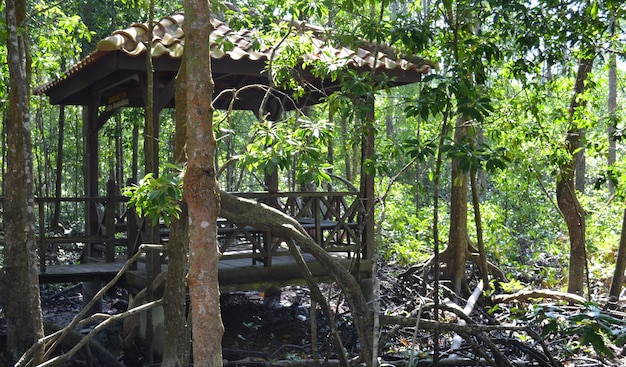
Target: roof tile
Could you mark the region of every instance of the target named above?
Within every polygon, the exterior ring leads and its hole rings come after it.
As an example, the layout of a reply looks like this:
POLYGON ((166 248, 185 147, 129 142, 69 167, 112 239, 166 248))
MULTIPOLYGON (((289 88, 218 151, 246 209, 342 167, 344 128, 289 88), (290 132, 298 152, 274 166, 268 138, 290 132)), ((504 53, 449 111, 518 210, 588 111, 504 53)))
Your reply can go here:
MULTIPOLYGON (((359 47, 356 52, 344 47, 337 47, 330 45, 327 41, 317 37, 312 37, 314 52, 304 57, 310 61, 317 59, 329 62, 334 62, 336 67, 351 66, 390 70, 411 71, 421 73, 426 73, 435 66, 427 60, 422 60, 416 64, 403 59, 395 59, 382 52, 376 52, 376 58, 370 50, 359 47)), ((126 29, 116 31, 98 43, 96 50, 71 68, 58 80, 48 83, 36 88, 35 93, 42 93, 63 80, 69 78, 74 74, 102 57, 107 53, 119 51, 134 57, 145 54, 148 29, 146 24, 136 23, 126 29)), ((253 31, 249 30, 234 31, 224 22, 214 19, 212 23, 214 29, 211 35, 212 46, 210 50, 212 59, 229 58, 234 61, 244 59, 255 60, 270 60, 275 48, 266 46, 262 47, 258 50, 253 47, 255 38, 253 31), (219 46, 219 41, 229 40, 233 47, 227 51, 219 46)), ((153 44, 151 52, 153 57, 167 56, 173 58, 181 58, 185 40, 182 26, 184 19, 184 14, 175 14, 158 20, 153 29, 153 44)), ((319 34, 324 32, 323 28, 310 25, 303 22, 293 21, 296 28, 314 32, 319 34)))

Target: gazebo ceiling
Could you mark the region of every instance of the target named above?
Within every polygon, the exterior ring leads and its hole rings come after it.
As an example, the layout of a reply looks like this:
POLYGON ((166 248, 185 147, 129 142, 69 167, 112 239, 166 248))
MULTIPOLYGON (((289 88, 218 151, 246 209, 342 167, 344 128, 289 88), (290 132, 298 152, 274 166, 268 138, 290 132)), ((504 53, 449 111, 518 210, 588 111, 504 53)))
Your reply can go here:
MULTIPOLYGON (((99 106, 129 106, 140 107, 144 106, 146 63, 145 57, 148 32, 147 24, 134 24, 127 29, 115 31, 112 35, 100 41, 95 51, 69 69, 57 80, 38 86, 34 93, 48 95, 52 104, 67 105, 87 105, 94 102, 99 106)), ((214 19, 212 23, 214 30, 211 34, 212 47, 211 52, 213 77, 216 87, 214 96, 222 95, 215 102, 215 108, 227 108, 233 99, 229 91, 252 85, 268 85, 266 66, 273 54, 280 51, 270 47, 255 48, 253 42, 253 32, 249 30, 234 31, 221 21, 214 19), (231 47, 219 47, 226 40, 231 47)), ((418 82, 433 66, 429 61, 419 58, 412 62, 402 59, 395 59, 382 52, 373 52, 360 47, 355 51, 342 47, 333 47, 321 38, 312 37, 314 52, 304 57, 310 60, 332 61, 339 67, 345 66, 361 70, 372 70, 392 77, 396 85, 418 82)), ((155 81, 159 87, 160 107, 174 107, 173 94, 174 79, 178 70, 183 52, 185 39, 182 27, 184 14, 176 14, 164 18, 155 24, 153 31, 152 54, 155 73, 155 81)), ((323 96, 338 88, 341 81, 315 77, 305 69, 300 76, 306 93, 294 103, 287 97, 290 93, 273 92, 273 103, 282 104, 282 108, 289 109, 318 103, 323 96)), ((238 93, 232 108, 257 110, 266 93, 266 88, 246 88, 238 93)), ((309 31, 317 29, 303 23, 295 23, 297 28, 309 31)))

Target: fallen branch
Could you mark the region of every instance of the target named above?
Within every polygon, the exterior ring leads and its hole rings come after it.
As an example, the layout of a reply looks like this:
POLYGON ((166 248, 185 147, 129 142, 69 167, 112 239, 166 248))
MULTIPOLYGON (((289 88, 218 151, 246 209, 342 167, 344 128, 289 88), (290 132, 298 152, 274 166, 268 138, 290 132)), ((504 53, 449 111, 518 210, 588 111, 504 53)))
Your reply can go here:
POLYGON ((530 299, 546 298, 564 301, 576 304, 583 304, 587 301, 584 297, 570 293, 547 290, 524 290, 511 294, 502 294, 494 295, 490 298, 493 304, 506 303, 513 301, 527 301, 530 299))
POLYGON ((88 323, 99 319, 104 320, 86 335, 69 351, 57 357, 48 360, 36 366, 39 367, 45 367, 59 365, 66 362, 97 335, 100 331, 111 324, 130 316, 162 305, 162 299, 144 304, 128 311, 114 315, 100 314, 102 313, 95 314, 88 318, 80 322, 82 323, 88 323))
MULTIPOLYGON (((260 361, 254 358, 247 357, 240 360, 232 361, 224 361, 224 367, 237 367, 254 366, 265 367, 263 366, 272 367, 316 367, 320 365, 313 359, 299 359, 289 360, 267 361, 260 361)), ((323 365, 327 367, 340 367, 343 363, 339 360, 333 359, 324 361, 323 365)), ((351 360, 350 366, 358 366, 358 360, 351 360)))
MULTIPOLYGON (((531 328, 527 326, 497 325, 483 325, 471 324, 461 325, 450 323, 435 322, 431 320, 419 319, 420 328, 426 330, 436 330, 448 332, 453 332, 461 334, 478 336, 481 333, 486 333, 496 331, 513 331, 527 334, 541 346, 545 355, 549 360, 552 367, 560 367, 563 365, 555 360, 541 337, 531 328)), ((407 327, 414 327, 418 320, 412 317, 392 316, 380 314, 381 325, 401 325, 407 327)), ((462 311, 454 308, 446 307, 449 311, 456 313, 462 311)))
MULTIPOLYGON (((488 335, 484 332, 479 332, 474 335, 486 345, 492 351, 495 361, 466 333, 461 331, 456 333, 452 340, 451 350, 453 351, 452 357, 457 357, 453 352, 461 348, 462 339, 468 342, 477 355, 483 358, 491 365, 495 367, 502 365, 506 367, 512 367, 510 362, 490 339, 488 335)), ((466 306, 462 309, 456 304, 452 302, 448 302, 446 306, 455 311, 456 315, 463 316, 458 320, 457 325, 464 326, 469 323, 473 323, 470 316, 485 286, 484 282, 479 282, 472 294, 467 301, 466 306)))
MULTIPOLYGON (((115 367, 121 367, 123 366, 112 353, 96 340, 90 340, 84 347, 84 353, 87 360, 87 364, 91 366, 93 360, 98 361, 101 365, 115 367)), ((69 350, 81 341, 84 337, 84 335, 76 331, 71 331, 63 341, 62 346, 65 350, 69 350)), ((62 328, 60 325, 48 322, 44 322, 44 329, 47 334, 51 334, 62 331, 62 328)))
MULTIPOLYGON (((111 281, 104 286, 76 316, 72 320, 68 325, 58 332, 43 338, 36 342, 29 350, 24 353, 20 359, 15 365, 15 367, 21 367, 29 365, 33 361, 29 359, 33 351, 43 343, 46 343, 44 347, 45 348, 43 361, 45 362, 39 366, 45 366, 47 362, 54 351, 61 343, 64 338, 78 326, 90 322, 99 317, 105 316, 109 318, 109 315, 97 314, 83 320, 87 313, 97 301, 101 297, 110 289, 112 288, 133 263, 139 259, 145 249, 150 248, 164 249, 162 245, 155 245, 145 244, 140 246, 138 252, 126 261, 126 262, 111 281)), ((125 315, 135 310, 131 310, 115 316, 125 315)), ((130 315, 117 318, 121 319, 130 315)), ((75 350, 72 355, 79 351, 75 350)), ((101 330, 96 327, 96 329, 101 330)))

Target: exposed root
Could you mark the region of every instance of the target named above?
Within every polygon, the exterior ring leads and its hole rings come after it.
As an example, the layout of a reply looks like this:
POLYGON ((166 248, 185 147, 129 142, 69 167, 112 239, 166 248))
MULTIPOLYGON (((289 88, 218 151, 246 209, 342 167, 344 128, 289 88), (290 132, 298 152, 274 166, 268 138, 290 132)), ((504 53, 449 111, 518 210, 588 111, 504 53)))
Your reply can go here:
MULTIPOLYGON (((414 274, 419 272, 423 274, 427 274, 432 273, 434 266, 434 256, 431 256, 429 259, 422 263, 414 265, 407 269, 404 273, 400 275, 400 279, 407 280, 414 274)), ((506 281, 506 277, 503 271, 495 264, 487 260, 488 271, 497 281, 502 282, 506 281)), ((479 255, 476 249, 471 244, 467 251, 466 258, 478 266, 479 255)), ((449 247, 446 247, 439 255, 440 263, 445 263, 451 260, 453 255, 449 247)))

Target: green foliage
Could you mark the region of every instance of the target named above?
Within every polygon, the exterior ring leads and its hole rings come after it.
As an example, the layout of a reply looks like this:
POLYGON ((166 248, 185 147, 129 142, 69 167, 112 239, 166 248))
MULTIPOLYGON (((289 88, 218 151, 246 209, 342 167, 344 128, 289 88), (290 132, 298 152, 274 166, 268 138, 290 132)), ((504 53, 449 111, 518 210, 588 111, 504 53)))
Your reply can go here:
POLYGON ((159 219, 163 219, 167 227, 172 217, 178 219, 181 211, 180 206, 180 202, 182 199, 182 182, 184 171, 178 167, 172 165, 173 172, 156 177, 151 173, 146 174, 139 184, 125 187, 122 193, 130 198, 127 204, 130 207, 134 207, 137 213, 141 217, 149 217, 154 225, 158 224, 159 219))
POLYGON ((398 14, 394 22, 392 22, 390 32, 390 40, 389 44, 404 49, 414 50, 420 53, 425 51, 434 37, 431 25, 422 18, 416 15, 420 13, 401 13, 403 14, 398 14))
POLYGON ((614 354, 612 350, 612 343, 622 347, 626 339, 626 322, 622 319, 614 317, 604 312, 598 308, 597 304, 589 303, 582 311, 573 314, 557 306, 541 305, 534 305, 531 312, 526 318, 532 326, 541 329, 543 337, 546 337, 551 334, 561 333, 578 337, 580 346, 591 346, 598 355, 605 357, 614 358, 614 354))
POLYGON ((451 89, 450 81, 442 76, 434 74, 432 74, 425 77, 423 81, 425 85, 416 100, 409 100, 406 102, 412 102, 404 109, 408 117, 418 116, 425 120, 432 116, 435 117, 450 110, 452 105, 450 87, 451 89))
POLYGON ((319 186, 324 182, 330 181, 330 176, 326 171, 332 166, 325 161, 327 144, 330 138, 330 127, 326 121, 322 120, 314 121, 305 117, 300 117, 289 121, 274 123, 270 122, 258 123, 254 126, 254 139, 246 146, 246 150, 240 160, 240 165, 252 172, 266 172, 271 173, 278 169, 295 169, 297 183, 304 183, 313 182, 319 186))
POLYGON ((461 144, 451 143, 443 146, 443 151, 452 159, 458 159, 461 170, 467 173, 471 170, 475 170, 482 169, 488 172, 505 169, 510 160, 507 155, 506 147, 492 148, 487 143, 482 143, 475 146, 469 143, 461 144))
POLYGON ((381 254, 386 260, 395 262, 402 266, 406 266, 424 261, 428 258, 432 244, 432 207, 422 207, 416 213, 413 205, 407 205, 411 200, 410 194, 415 192, 412 185, 397 183, 392 186, 384 206, 384 216, 381 228, 383 241, 381 245, 381 254))
MULTIPOLYGON (((279 122, 258 122, 254 116, 232 111, 217 116, 219 164, 239 155, 239 171, 227 178, 233 189, 245 188, 259 173, 283 170, 297 183, 314 183, 319 186, 330 181, 329 169, 341 176, 360 155, 354 150, 370 127, 376 135, 376 154, 365 162, 367 172, 376 174, 377 194, 386 192, 392 176, 395 180, 377 214, 382 256, 405 266, 427 259, 432 251, 432 190, 435 158, 441 133, 446 142, 439 196, 443 208, 438 225, 444 245, 448 228, 449 161, 456 158, 464 171, 485 170, 485 184, 480 193, 484 238, 490 259, 507 268, 512 280, 504 286, 511 291, 524 285, 562 287, 569 254, 566 230, 555 203, 554 182, 559 166, 572 158, 561 142, 568 127, 568 112, 577 58, 611 50, 624 53, 623 31, 625 6, 623 1, 461 1, 432 2, 426 10, 417 2, 362 1, 250 0, 237 2, 241 13, 216 7, 233 28, 251 28, 252 48, 278 46, 283 51, 266 66, 274 86, 292 89, 302 96, 303 67, 328 80, 341 80, 342 90, 327 97, 327 104, 306 118, 292 113, 279 122), (424 76, 422 85, 389 89, 390 77, 354 70, 342 70, 339 56, 326 53, 327 62, 311 62, 302 56, 312 50, 310 31, 298 29, 284 18, 331 26, 333 32, 318 34, 334 45, 365 46, 360 40, 395 46, 401 55, 423 55, 437 63, 437 70, 424 76), (452 124, 460 115, 472 124, 472 140, 451 143, 451 131, 441 131, 442 121, 452 124), (363 121, 372 100, 376 102, 376 121, 363 121), (611 36, 607 21, 611 13, 618 17, 615 36, 611 36), (329 163, 329 146, 333 146, 333 163, 329 163), (478 140, 478 130, 484 132, 484 143, 478 140)), ((606 111, 606 64, 599 56, 591 79, 593 87, 584 97, 588 108, 577 110, 575 127, 587 129, 584 141, 587 157, 588 181, 596 185, 579 194, 587 211, 586 230, 592 277, 603 280, 612 275, 623 204, 626 199, 626 166, 622 144, 625 128, 621 104, 616 119, 609 120, 606 111), (611 168, 604 162, 608 150, 606 127, 615 125, 619 159, 611 168), (613 199, 605 186, 610 180, 617 188, 613 199)), ((118 0, 111 2, 89 0, 65 2, 62 8, 42 1, 32 1, 29 15, 35 83, 50 80, 84 54, 93 50, 95 41, 133 22, 146 20, 144 0, 118 0)), ((624 326, 591 307, 574 317, 558 310, 536 308, 530 320, 549 334, 557 330, 579 336, 580 344, 610 357, 610 343, 623 344, 624 326)), ((124 189, 139 213, 155 222, 179 216, 180 171, 157 176, 147 175, 140 184, 124 189)), ((119 138, 124 149, 122 162, 130 162, 132 143, 131 129, 143 120, 142 111, 126 109, 102 128, 100 172, 115 170, 115 142, 119 138)), ((79 108, 67 109, 63 195, 78 196, 82 191, 82 122, 79 108)), ((58 136, 58 110, 35 98, 32 103, 40 109, 42 125, 34 135, 41 194, 51 182, 45 163, 57 157, 52 144, 58 136)), ((173 120, 171 113, 163 112, 161 161, 171 161, 173 120)), ((74 224, 85 208, 63 208, 66 221, 74 224)), ((177 11, 179 4, 165 1, 157 13, 164 15, 177 11)), ((0 101, 6 101, 6 66, 2 66, 1 89, 0 101)), ((0 18, 0 42, 6 39, 4 20, 0 18)), ((351 167, 353 185, 359 181, 358 167, 351 167)), ((624 89, 623 70, 619 70, 619 96, 624 89)), ((224 38, 218 46, 229 50, 234 45, 224 38)), ((6 52, 0 52, 0 65, 6 65, 6 52)), ((124 177, 129 177, 129 168, 124 166, 124 177)))

